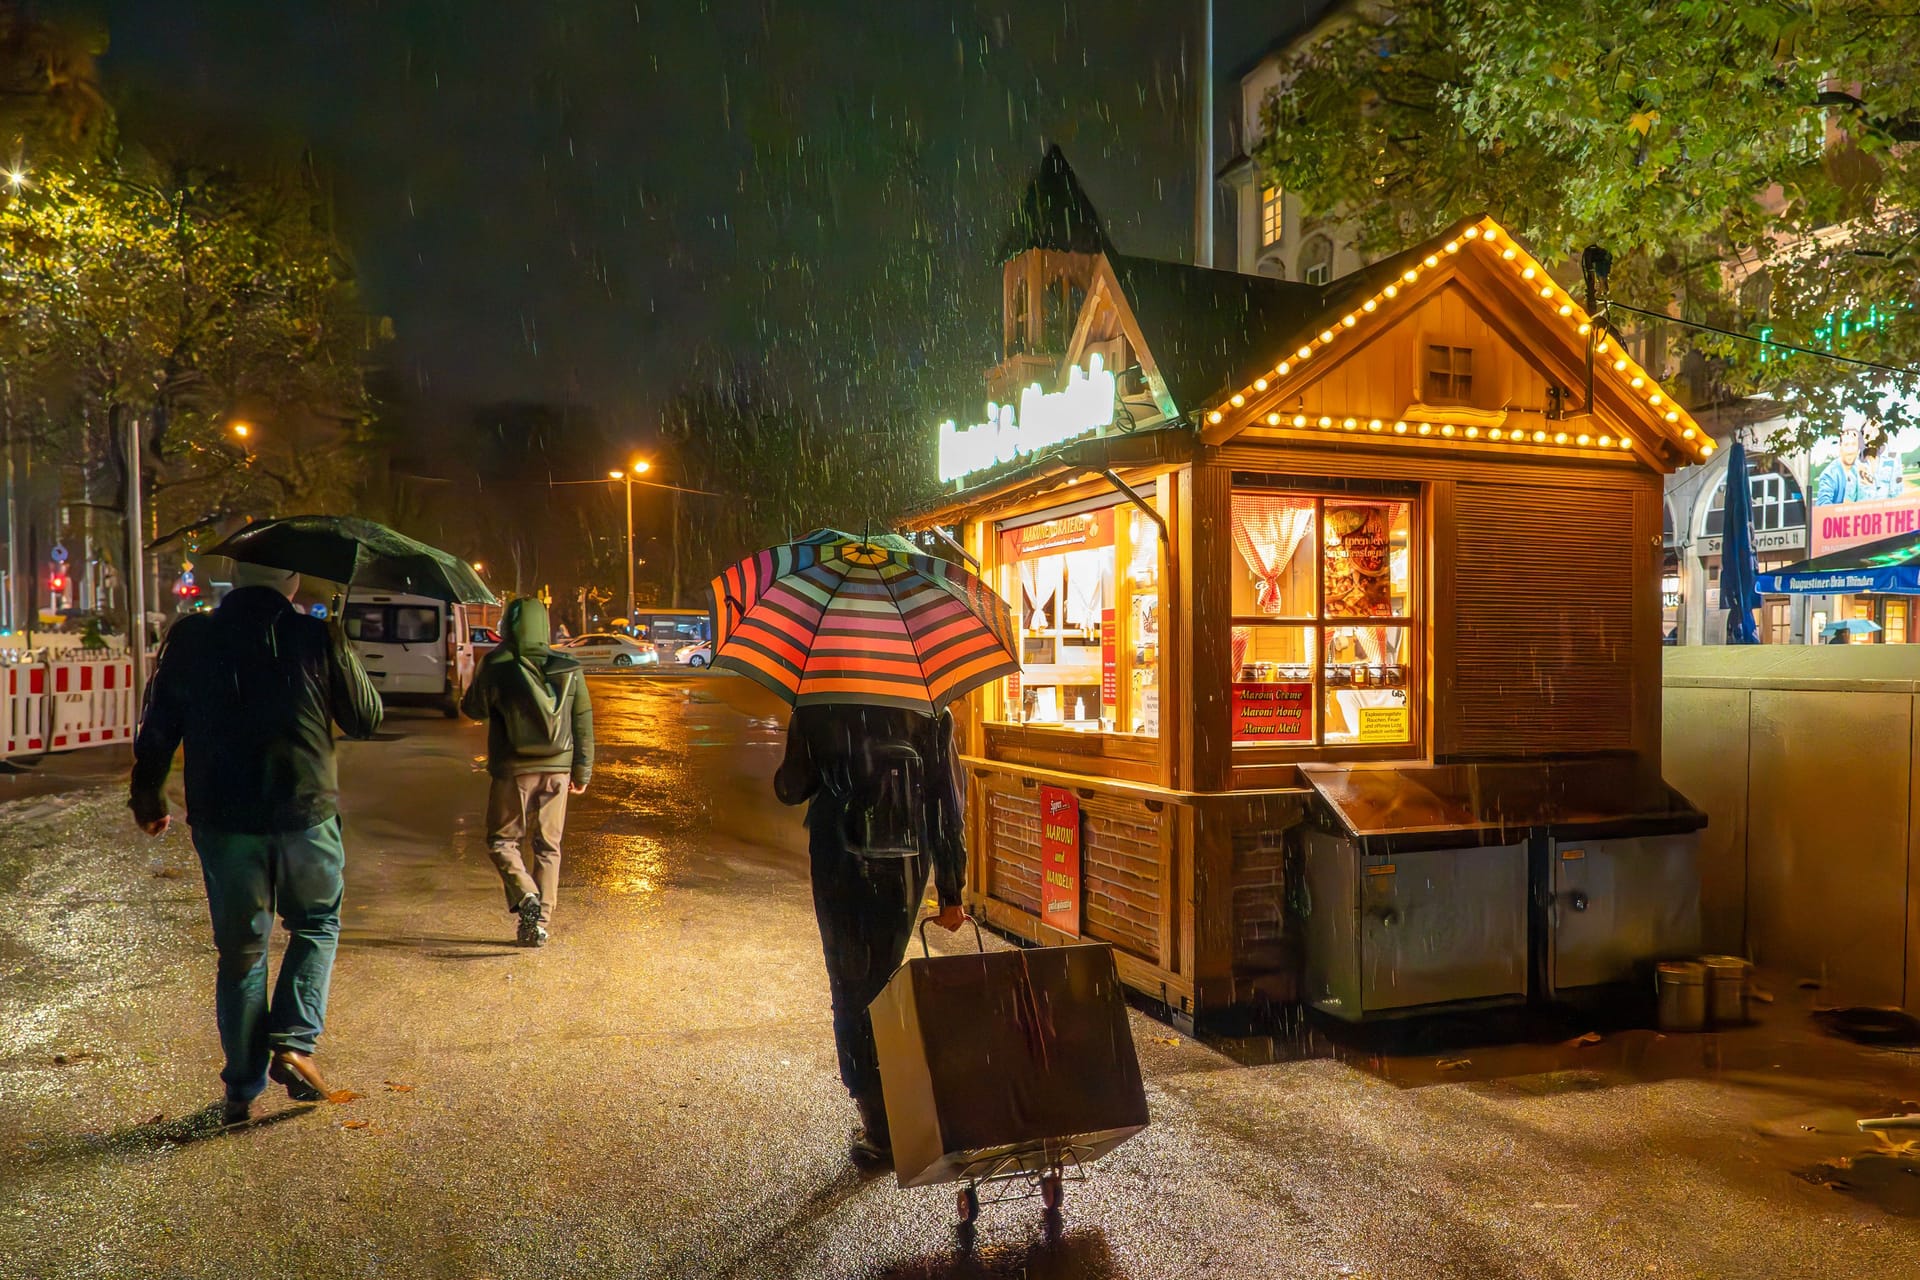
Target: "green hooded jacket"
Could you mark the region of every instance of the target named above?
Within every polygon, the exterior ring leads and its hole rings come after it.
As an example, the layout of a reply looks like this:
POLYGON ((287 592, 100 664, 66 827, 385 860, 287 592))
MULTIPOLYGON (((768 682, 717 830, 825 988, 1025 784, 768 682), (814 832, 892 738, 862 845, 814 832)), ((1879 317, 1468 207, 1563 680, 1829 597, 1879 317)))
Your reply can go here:
POLYGON ((488 723, 488 770, 495 778, 509 778, 520 774, 566 772, 575 786, 586 786, 591 777, 594 754, 591 700, 580 663, 551 651, 549 611, 537 598, 519 598, 508 604, 502 619, 502 644, 482 661, 461 703, 464 715, 488 723))

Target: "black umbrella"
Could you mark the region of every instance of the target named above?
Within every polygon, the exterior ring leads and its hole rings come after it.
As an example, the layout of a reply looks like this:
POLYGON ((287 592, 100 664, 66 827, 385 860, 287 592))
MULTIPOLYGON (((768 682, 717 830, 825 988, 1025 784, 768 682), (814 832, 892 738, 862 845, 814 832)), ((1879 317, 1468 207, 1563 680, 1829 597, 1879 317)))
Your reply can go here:
POLYGON ((466 561, 372 521, 354 517, 305 515, 255 522, 203 554, 263 565, 353 586, 422 595, 453 603, 497 604, 497 600, 466 561))

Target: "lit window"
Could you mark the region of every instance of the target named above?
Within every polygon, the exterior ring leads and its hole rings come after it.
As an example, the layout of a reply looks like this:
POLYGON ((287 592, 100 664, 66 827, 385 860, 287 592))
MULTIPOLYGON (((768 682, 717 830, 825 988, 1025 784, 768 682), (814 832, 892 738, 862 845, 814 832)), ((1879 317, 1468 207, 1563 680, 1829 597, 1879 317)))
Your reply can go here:
POLYGON ((1472 403, 1472 348, 1429 345, 1427 351, 1424 399, 1431 404, 1472 403))
POLYGON ((1262 247, 1275 245, 1281 240, 1284 228, 1283 217, 1283 196, 1279 187, 1267 186, 1261 189, 1261 209, 1262 247))
POLYGON ((1410 745, 1414 739, 1416 625, 1412 550, 1413 504, 1404 500, 1241 489, 1231 497, 1232 581, 1233 744, 1240 747, 1339 744, 1410 745))

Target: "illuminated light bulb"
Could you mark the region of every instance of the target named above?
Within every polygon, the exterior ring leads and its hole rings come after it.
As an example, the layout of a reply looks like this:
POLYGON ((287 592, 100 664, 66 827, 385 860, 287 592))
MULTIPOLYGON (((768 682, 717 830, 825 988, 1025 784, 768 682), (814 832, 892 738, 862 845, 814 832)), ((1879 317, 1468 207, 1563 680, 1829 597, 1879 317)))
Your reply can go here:
POLYGON ((1489 243, 1497 239, 1498 231, 1498 227, 1490 224, 1483 232, 1484 237, 1489 243))
POLYGON ((1576 437, 1576 443, 1581 446, 1585 446, 1589 444, 1591 440, 1590 435, 1583 433, 1576 437))
POLYGON ((1234 408, 1243 407, 1245 402, 1245 398, 1243 394, 1236 393, 1230 397, 1230 402, 1234 408))
POLYGON ((1545 442, 1547 438, 1547 433, 1543 430, 1537 430, 1533 432, 1533 440, 1536 442, 1545 442))
POLYGON ((1674 423, 1679 421, 1679 414, 1675 411, 1670 411, 1665 414, 1665 420, 1670 423, 1674 423))
POLYGON ((1369 430, 1377 432, 1383 429, 1383 424, 1382 420, 1376 418, 1369 421, 1368 426, 1369 430))
POLYGON ((1374 298, 1369 298, 1363 305, 1363 312, 1371 313, 1377 309, 1378 305, 1378 300, 1374 298))
POLYGON ((1503 251, 1502 256, 1503 260, 1513 260, 1516 256, 1516 251, 1510 247, 1503 251))
POLYGON ((1611 437, 1603 435, 1597 438, 1596 443, 1602 449, 1610 448, 1613 442, 1611 437))
POLYGON ((1644 386, 1645 380, 1643 376, 1636 375, 1631 380, 1630 384, 1633 388, 1638 389, 1644 386))
POLYGON ((1402 279, 1408 283, 1413 283, 1417 281, 1418 277, 1418 271, 1410 269, 1403 273, 1402 279))
POLYGON ((1323 330, 1320 336, 1321 343, 1330 343, 1333 339, 1334 335, 1331 329, 1323 330))
POLYGON ((1465 430, 1466 437, 1470 439, 1476 439, 1479 434, 1479 429, 1475 426, 1468 426, 1465 430))
POLYGON ((1554 443, 1564 445, 1569 438, 1567 432, 1558 432, 1553 436, 1554 443))
POLYGON ((1276 367, 1276 374, 1279 376, 1284 376, 1288 374, 1290 370, 1290 364, 1284 361, 1276 367))
POLYGON ((1408 428, 1406 421, 1396 421, 1393 428, 1396 434, 1405 434, 1408 428))
POLYGON ((1304 428, 1307 424, 1308 420, 1304 414, 1296 414, 1292 421, 1293 425, 1297 428, 1304 428))
POLYGON ((1629 450, 1633 448, 1633 441, 1628 437, 1622 436, 1617 443, 1622 450, 1629 450))
POLYGON ((1348 416, 1342 423, 1344 429, 1349 430, 1354 430, 1357 426, 1357 419, 1348 416))
POLYGON ((1696 437, 1696 432, 1694 428, 1690 426, 1682 431, 1683 438, 1688 439, 1692 439, 1696 437))
POLYGON ((1265 378, 1257 378, 1253 384, 1255 392, 1264 392, 1267 388, 1268 384, 1265 378))
POLYGON ((1383 296, 1388 299, 1396 297, 1399 290, 1398 285, 1390 283, 1382 290, 1383 296))
POLYGON ((1222 415, 1218 410, 1209 412, 1208 417, 1209 424, 1219 424, 1222 420, 1222 415))
POLYGON ((1424 260, 1425 265, 1429 268, 1437 267, 1439 263, 1438 257, 1433 255, 1428 255, 1424 260))
POLYGON ((1540 296, 1544 299, 1551 299, 1553 295, 1553 290, 1551 286, 1543 286, 1540 292, 1540 296))
POLYGON ((1354 314, 1350 313, 1343 317, 1342 324, 1346 327, 1350 328, 1356 325, 1358 319, 1354 314))
POLYGON ((1460 246, 1458 241, 1448 241, 1444 247, 1444 251, 1449 254, 1453 254, 1458 252, 1460 246))
POLYGON ((1703 457, 1711 455, 1715 450, 1715 446, 1710 443, 1706 443, 1701 446, 1701 453, 1703 457))
POLYGON ((1276 412, 1267 414, 1266 421, 1269 426, 1278 427, 1281 422, 1281 415, 1276 412))
POLYGON ((1480 229, 1477 227, 1468 227, 1464 233, 1464 238, 1470 240, 1477 239, 1480 235, 1480 229))
POLYGON ((1310 346, 1302 346, 1296 353, 1296 358, 1303 361, 1309 358, 1312 354, 1312 350, 1310 346))
POLYGON ((1535 267, 1529 265, 1523 269, 1522 275, 1524 279, 1530 280, 1536 277, 1537 272, 1535 267))
POLYGON ((1585 335, 1591 332, 1591 323, 1583 321, 1579 326, 1578 331, 1581 335, 1585 335))
POLYGON ((1613 366, 1616 371, 1624 371, 1628 365, 1627 358, 1621 357, 1614 362, 1613 366))
POLYGON ((1451 437, 1454 433, 1454 427, 1450 424, 1446 424, 1441 427, 1441 435, 1451 437))
POLYGON ((1655 406, 1661 403, 1663 398, 1661 393, 1657 391, 1649 395, 1649 404, 1655 406))
POLYGON ((1424 435, 1431 434, 1432 426, 1429 422, 1420 422, 1418 429, 1419 434, 1424 435))
POLYGON ((1318 420, 1318 426, 1324 429, 1332 427, 1332 418, 1325 416, 1321 416, 1318 420))
POLYGON ((1571 317, 1574 308, 1569 304, 1562 304, 1558 310, 1558 314, 1564 317, 1571 317))
POLYGON ((1498 441, 1503 438, 1503 433, 1501 429, 1497 428, 1491 428, 1488 433, 1491 440, 1498 441))

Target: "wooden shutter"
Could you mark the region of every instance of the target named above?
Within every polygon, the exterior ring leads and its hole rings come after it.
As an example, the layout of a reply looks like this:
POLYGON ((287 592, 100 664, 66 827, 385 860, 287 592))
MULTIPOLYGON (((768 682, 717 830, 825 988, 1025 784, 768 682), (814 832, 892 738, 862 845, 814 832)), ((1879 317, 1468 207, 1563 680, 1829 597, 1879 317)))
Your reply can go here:
POLYGON ((1633 723, 1633 509, 1631 492, 1623 489, 1571 489, 1460 484, 1456 491, 1453 685, 1439 733, 1441 755, 1476 758, 1630 748, 1633 723))

